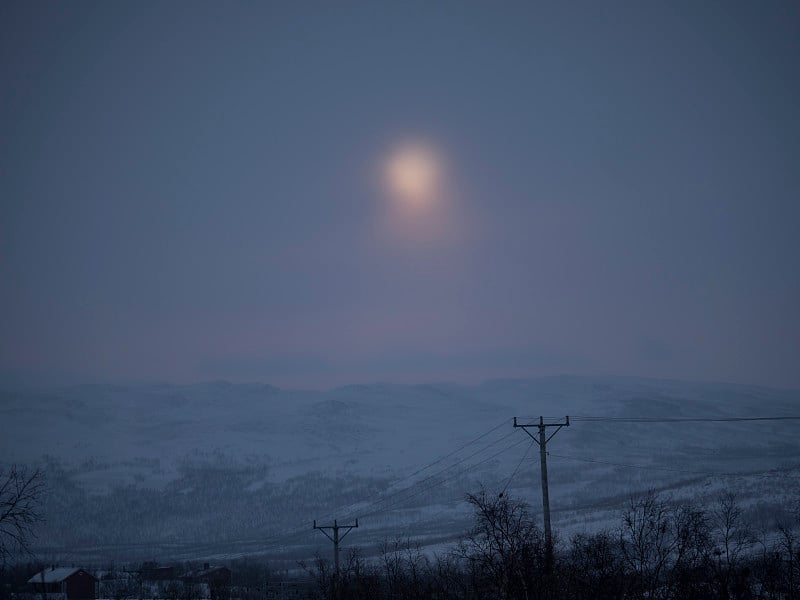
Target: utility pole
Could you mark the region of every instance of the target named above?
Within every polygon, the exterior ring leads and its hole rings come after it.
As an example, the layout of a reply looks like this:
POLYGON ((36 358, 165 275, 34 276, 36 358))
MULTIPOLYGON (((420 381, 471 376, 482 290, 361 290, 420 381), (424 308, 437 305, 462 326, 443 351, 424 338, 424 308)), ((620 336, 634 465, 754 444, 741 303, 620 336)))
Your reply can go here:
POLYGON ((334 543, 334 562, 335 576, 338 577, 339 573, 339 543, 352 529, 358 527, 358 520, 356 519, 354 525, 339 526, 335 519, 333 526, 317 526, 315 519, 313 523, 313 529, 320 531, 334 543), (340 535, 339 531, 340 529, 347 530, 340 535), (326 530, 332 530, 332 535, 329 535, 326 530))
POLYGON ((561 423, 544 423, 544 419, 540 415, 538 425, 530 423, 528 424, 519 424, 514 416, 514 427, 523 429, 540 447, 541 478, 543 509, 545 540, 548 564, 552 564, 552 537, 550 513, 547 465, 546 456, 547 458, 546 444, 562 427, 569 426, 569 417, 565 417, 565 422, 561 423), (546 434, 546 427, 555 427, 556 429, 548 437, 546 434), (538 427, 538 437, 530 432, 527 428, 538 427))

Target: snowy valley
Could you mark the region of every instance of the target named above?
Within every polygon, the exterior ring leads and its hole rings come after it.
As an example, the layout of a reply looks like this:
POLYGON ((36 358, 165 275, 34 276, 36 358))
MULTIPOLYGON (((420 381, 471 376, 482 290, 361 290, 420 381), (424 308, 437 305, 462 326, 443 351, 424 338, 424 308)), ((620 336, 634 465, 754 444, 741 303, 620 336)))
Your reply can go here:
POLYGON ((513 416, 523 422, 558 421, 569 415, 572 421, 547 444, 553 528, 561 538, 614 526, 630 495, 656 488, 674 498, 706 506, 724 490, 735 491, 751 520, 768 535, 778 518, 791 512, 800 498, 800 420, 732 421, 724 419, 797 416, 800 392, 747 386, 609 377, 561 377, 492 381, 477 386, 360 384, 326 391, 283 390, 266 385, 219 382, 194 385, 83 386, 45 392, 5 391, 0 398, 0 452, 5 462, 43 466, 48 489, 43 508, 46 520, 37 541, 37 552, 56 561, 226 559, 259 554, 289 563, 328 549, 329 541, 312 529, 312 521, 360 522, 346 543, 369 549, 386 539, 411 538, 432 550, 452 542, 469 527, 471 513, 464 496, 482 489, 527 500, 536 514, 541 511, 539 451, 525 432, 512 426, 513 416))

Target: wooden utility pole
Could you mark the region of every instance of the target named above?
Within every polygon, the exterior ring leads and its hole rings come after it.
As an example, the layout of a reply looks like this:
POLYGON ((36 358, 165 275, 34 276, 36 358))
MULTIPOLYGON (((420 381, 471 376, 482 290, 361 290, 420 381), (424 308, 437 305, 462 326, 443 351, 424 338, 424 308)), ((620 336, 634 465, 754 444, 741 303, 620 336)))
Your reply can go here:
POLYGON ((334 562, 335 576, 338 577, 339 573, 340 554, 339 549, 339 543, 352 529, 358 527, 358 520, 356 519, 354 525, 339 526, 335 519, 333 525, 325 526, 317 526, 315 519, 313 523, 313 529, 320 531, 334 543, 334 562), (347 530, 340 535, 339 530, 341 529, 347 530), (326 530, 332 530, 332 535, 329 535, 326 530))
POLYGON ((545 540, 548 564, 552 564, 552 538, 547 470, 547 458, 546 444, 562 427, 569 426, 569 417, 565 417, 565 422, 561 423, 544 423, 544 419, 540 416, 538 425, 530 423, 528 424, 519 424, 514 416, 514 427, 523 429, 540 447, 541 478, 544 524, 545 540), (530 432, 527 428, 538 427, 538 437, 530 432), (546 434, 546 427, 557 427, 548 437, 546 434))

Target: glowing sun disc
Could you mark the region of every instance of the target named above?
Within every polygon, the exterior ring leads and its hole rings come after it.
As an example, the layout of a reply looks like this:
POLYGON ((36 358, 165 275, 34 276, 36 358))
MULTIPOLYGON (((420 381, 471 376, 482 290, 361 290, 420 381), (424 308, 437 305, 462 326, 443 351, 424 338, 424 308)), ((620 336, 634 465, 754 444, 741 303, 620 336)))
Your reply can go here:
POLYGON ((387 181, 390 191, 400 199, 416 204, 431 200, 436 195, 440 177, 440 166, 436 155, 429 149, 419 146, 406 146, 398 150, 389 158, 386 168, 387 181))

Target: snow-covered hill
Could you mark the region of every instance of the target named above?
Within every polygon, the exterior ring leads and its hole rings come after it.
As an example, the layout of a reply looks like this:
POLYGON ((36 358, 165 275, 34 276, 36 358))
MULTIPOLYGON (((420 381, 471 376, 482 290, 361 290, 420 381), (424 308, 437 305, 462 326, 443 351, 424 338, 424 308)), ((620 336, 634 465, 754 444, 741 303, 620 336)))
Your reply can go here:
POLYGON ((447 384, 408 386, 382 384, 351 386, 323 392, 283 390, 260 384, 215 383, 184 386, 81 386, 45 393, 3 392, 0 396, 0 451, 5 462, 41 464, 47 468, 50 491, 45 506, 48 520, 40 538, 41 550, 55 554, 124 558, 229 555, 250 552, 306 554, 327 541, 309 527, 313 519, 359 520, 360 528, 347 541, 365 546, 383 537, 412 536, 432 543, 453 538, 468 525, 464 496, 483 487, 529 499, 535 510, 540 506, 538 450, 523 431, 512 427, 513 416, 526 420, 573 418, 570 427, 561 430, 548 446, 554 528, 564 533, 600 526, 617 516, 628 495, 654 486, 702 502, 724 488, 738 490, 753 514, 773 515, 800 495, 800 421, 646 422, 580 420, 581 416, 644 418, 713 418, 800 415, 800 392, 744 386, 620 378, 551 377, 526 380, 493 381, 470 387, 447 384))

